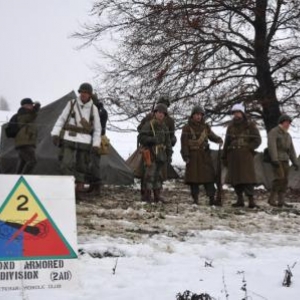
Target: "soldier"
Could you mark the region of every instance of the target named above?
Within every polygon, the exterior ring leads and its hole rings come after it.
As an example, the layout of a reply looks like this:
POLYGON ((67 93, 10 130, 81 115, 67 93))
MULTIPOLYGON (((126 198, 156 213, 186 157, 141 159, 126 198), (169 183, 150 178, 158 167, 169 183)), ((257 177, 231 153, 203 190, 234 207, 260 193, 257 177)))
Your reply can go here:
POLYGON ((36 161, 35 150, 37 138, 37 127, 34 123, 41 105, 39 102, 33 102, 31 98, 26 98, 21 101, 21 106, 17 113, 17 122, 20 129, 19 130, 15 138, 15 147, 18 153, 19 157, 17 168, 17 174, 30 174, 36 165, 36 161))
MULTIPOLYGON (((69 101, 62 113, 59 117, 51 133, 54 145, 61 146, 61 170, 64 175, 74 175, 76 182, 76 188, 75 190, 79 200, 81 193, 86 191, 83 184, 88 180, 87 178, 90 173, 91 153, 92 151, 96 156, 98 152, 99 154, 100 146, 101 128, 98 110, 91 99, 93 88, 89 83, 84 83, 80 85, 78 92, 81 95, 76 99, 69 101)), ((97 177, 99 174, 93 174, 93 177, 97 177)))
MULTIPOLYGON (((90 185, 90 186, 87 192, 88 192, 90 196, 100 196, 101 192, 101 169, 100 165, 101 157, 100 153, 91 152, 91 173, 89 181, 90 185)), ((96 107, 97 107, 100 119, 101 129, 101 137, 105 135, 106 131, 106 125, 108 118, 108 114, 102 103, 98 98, 97 94, 93 94, 92 97, 93 102, 96 107)))
POLYGON ((289 166, 289 161, 290 159, 296 171, 300 170, 299 169, 296 154, 291 136, 288 132, 292 119, 287 115, 281 115, 278 121, 279 125, 273 128, 268 134, 268 149, 271 160, 274 178, 270 195, 268 202, 271 206, 285 207, 292 207, 285 202, 284 196, 286 192, 288 184, 289 166), (276 198, 278 199, 278 203, 276 203, 276 198))
POLYGON ((256 182, 254 166, 254 159, 255 149, 257 149, 261 143, 261 136, 255 124, 247 119, 245 113, 245 107, 241 104, 235 104, 232 108, 233 119, 228 126, 224 145, 223 158, 224 165, 228 167, 228 176, 227 180, 234 188, 235 192, 237 195, 237 202, 232 205, 234 207, 244 207, 244 201, 243 194, 245 193, 249 200, 249 208, 255 208, 257 206, 254 200, 254 186, 256 182))
MULTIPOLYGON (((177 141, 177 139, 175 135, 175 122, 173 118, 168 114, 167 114, 164 119, 164 121, 169 131, 170 137, 170 139, 172 147, 174 147, 177 141)), ((139 126, 138 127, 138 131, 139 133, 141 129, 146 122, 151 120, 154 116, 154 112, 151 112, 143 118, 139 126)), ((170 105, 170 100, 166 97, 164 96, 160 96, 157 102, 157 104, 164 104, 168 109, 170 105)))
POLYGON ((195 204, 198 204, 199 200, 199 185, 204 185, 206 192, 206 194, 209 198, 209 205, 221 205, 215 202, 215 194, 216 190, 214 185, 215 177, 215 173, 210 153, 208 140, 219 144, 223 144, 222 138, 218 136, 213 132, 208 124, 206 124, 204 119, 205 113, 204 109, 199 106, 195 106, 192 110, 188 123, 183 127, 181 137, 181 155, 186 164, 185 179, 185 183, 191 186, 190 187, 191 195, 195 204))
MULTIPOLYGON (((175 122, 173 118, 168 114, 167 114, 164 119, 164 123, 165 123, 168 129, 170 137, 170 139, 172 147, 174 147, 177 141, 177 139, 175 135, 175 122)), ((138 132, 140 132, 145 123, 153 119, 154 117, 154 111, 152 111, 152 112, 148 114, 143 118, 141 122, 137 128, 138 132)), ((157 104, 162 104, 166 106, 168 108, 170 105, 170 100, 165 96, 160 96, 157 102, 157 104)), ((165 163, 164 168, 162 171, 163 180, 167 179, 168 165, 166 164, 165 163)), ((143 180, 141 177, 141 196, 142 202, 144 198, 143 193, 144 191, 143 186, 143 180)))
POLYGON ((162 185, 163 180, 162 177, 162 171, 165 164, 171 162, 172 148, 170 140, 170 135, 167 127, 164 122, 164 119, 167 115, 167 107, 163 104, 157 104, 154 110, 154 117, 149 121, 147 121, 141 129, 138 137, 139 143, 143 146, 144 170, 142 184, 143 194, 142 192, 143 201, 150 202, 152 201, 151 196, 151 192, 153 189, 154 198, 154 202, 164 201, 164 199, 161 195, 162 185))

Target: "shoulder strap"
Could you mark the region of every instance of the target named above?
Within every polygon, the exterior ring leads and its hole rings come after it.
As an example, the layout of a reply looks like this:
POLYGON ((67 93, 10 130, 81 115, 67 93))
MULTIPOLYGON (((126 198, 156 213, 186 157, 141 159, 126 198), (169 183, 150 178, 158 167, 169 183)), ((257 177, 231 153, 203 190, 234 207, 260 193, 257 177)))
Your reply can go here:
POLYGON ((77 100, 72 101, 71 99, 70 103, 71 101, 71 104, 69 112, 66 120, 63 127, 68 124, 69 121, 75 105, 76 101, 77 100))
POLYGON ((192 136, 193 140, 196 140, 196 135, 194 129, 190 126, 189 126, 192 136))
POLYGON ((202 144, 205 140, 207 136, 207 131, 206 127, 205 127, 200 136, 198 140, 197 141, 200 147, 201 144, 202 146, 202 144))
POLYGON ((151 119, 150 124, 154 137, 156 135, 153 124, 153 120, 152 121, 151 119))
MULTIPOLYGON (((197 142, 199 146, 203 143, 207 136, 207 130, 206 125, 200 136, 197 140, 197 142)), ((191 126, 189 126, 193 137, 193 140, 196 140, 196 134, 194 130, 191 126)))

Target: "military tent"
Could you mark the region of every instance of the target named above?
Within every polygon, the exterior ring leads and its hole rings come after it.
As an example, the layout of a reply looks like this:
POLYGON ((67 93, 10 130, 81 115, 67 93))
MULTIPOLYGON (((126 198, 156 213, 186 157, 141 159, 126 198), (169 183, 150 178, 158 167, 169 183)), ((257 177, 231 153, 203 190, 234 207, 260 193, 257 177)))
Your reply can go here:
MULTIPOLYGON (((37 164, 34 170, 34 174, 45 175, 56 175, 60 174, 58 158, 58 148, 53 145, 50 133, 57 119, 63 110, 69 100, 74 99, 76 96, 74 90, 60 99, 42 107, 35 122, 38 124, 38 140, 36 152, 37 156, 37 164)), ((110 154, 101 156, 101 176, 104 184, 125 185, 133 184, 134 178, 133 173, 122 158, 112 146, 110 148, 110 154)), ((10 174, 15 173, 17 162, 17 154, 14 148, 14 139, 8 139, 3 131, 6 125, 2 125, 2 129, 0 154, 1 152, 0 169, 1 173, 10 174)))

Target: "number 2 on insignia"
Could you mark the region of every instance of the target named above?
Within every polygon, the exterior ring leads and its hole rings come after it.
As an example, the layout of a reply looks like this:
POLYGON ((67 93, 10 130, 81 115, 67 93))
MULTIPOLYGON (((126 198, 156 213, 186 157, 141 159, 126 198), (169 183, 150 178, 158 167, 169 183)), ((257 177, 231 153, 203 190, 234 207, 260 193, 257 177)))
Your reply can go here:
POLYGON ((22 200, 22 202, 17 206, 17 210, 20 211, 28 211, 28 207, 26 207, 26 205, 28 202, 29 201, 27 196, 23 195, 19 195, 21 196, 18 196, 17 200, 22 200))

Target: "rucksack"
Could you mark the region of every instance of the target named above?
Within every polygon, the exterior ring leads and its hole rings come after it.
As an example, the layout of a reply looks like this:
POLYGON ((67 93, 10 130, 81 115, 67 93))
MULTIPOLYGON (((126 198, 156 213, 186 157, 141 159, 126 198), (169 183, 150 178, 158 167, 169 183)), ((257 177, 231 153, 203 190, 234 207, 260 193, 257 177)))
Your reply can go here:
POLYGON ((5 129, 5 133, 8 139, 9 138, 14 138, 16 137, 18 133, 21 128, 18 123, 18 115, 16 114, 14 114, 9 121, 5 129))

